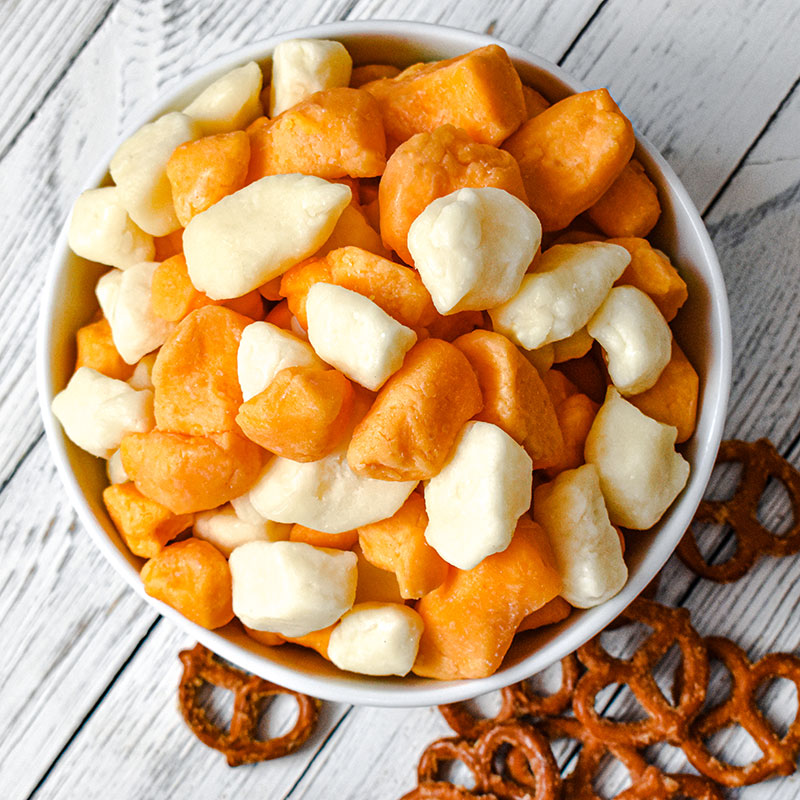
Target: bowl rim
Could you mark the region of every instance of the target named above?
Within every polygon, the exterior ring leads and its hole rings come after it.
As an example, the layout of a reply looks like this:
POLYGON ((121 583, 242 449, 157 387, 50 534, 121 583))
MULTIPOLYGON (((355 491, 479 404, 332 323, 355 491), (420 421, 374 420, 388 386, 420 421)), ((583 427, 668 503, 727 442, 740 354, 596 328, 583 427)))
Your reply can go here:
MULTIPOLYGON (((57 236, 45 279, 36 332, 36 379, 40 409, 50 451, 71 503, 96 546, 137 595, 189 635, 229 661, 294 690, 336 702, 389 707, 420 707, 469 699, 527 678, 555 663, 603 629, 637 597, 670 556, 695 513, 711 474, 722 435, 731 382, 732 354, 731 329, 727 296, 722 272, 707 230, 683 184, 655 147, 639 133, 636 141, 661 171, 677 202, 690 222, 708 268, 709 311, 718 351, 715 383, 703 393, 705 403, 711 393, 709 438, 699 445, 689 482, 669 512, 677 532, 668 542, 660 530, 651 549, 620 592, 602 605, 586 611, 569 629, 537 651, 485 678, 444 681, 428 679, 429 685, 404 687, 395 683, 381 684, 367 675, 368 686, 360 686, 350 673, 342 673, 347 679, 308 675, 249 651, 216 632, 200 627, 166 604, 147 595, 138 574, 107 535, 90 508, 71 467, 62 430, 50 408, 53 392, 49 330, 57 299, 55 289, 68 250, 67 237, 70 213, 57 236)), ((409 39, 435 37, 441 41, 435 46, 446 47, 444 41, 465 51, 492 44, 502 45, 512 59, 548 72, 573 91, 583 91, 587 88, 555 63, 488 35, 431 23, 396 20, 337 21, 288 31, 240 47, 189 73, 135 117, 90 174, 84 189, 98 187, 107 173, 109 163, 119 144, 144 124, 173 105, 181 95, 245 61, 266 59, 279 42, 292 38, 336 38, 342 36, 403 35, 409 39)))

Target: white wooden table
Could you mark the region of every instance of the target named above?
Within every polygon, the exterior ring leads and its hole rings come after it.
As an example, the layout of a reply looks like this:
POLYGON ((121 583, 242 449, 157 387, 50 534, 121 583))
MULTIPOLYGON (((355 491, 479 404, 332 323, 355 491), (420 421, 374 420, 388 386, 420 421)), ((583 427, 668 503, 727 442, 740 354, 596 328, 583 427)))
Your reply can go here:
MULTIPOLYGON (((795 464, 800 463, 800 89, 800 4, 795 0, 445 0, 40 0, 0 0, 0 242, 0 310, 0 798, 139 798, 348 798, 393 800, 415 785, 415 764, 426 743, 448 732, 436 709, 394 710, 326 705, 319 731, 301 752, 274 762, 232 769, 190 735, 176 712, 177 652, 192 643, 133 595, 94 549, 66 499, 44 441, 34 388, 34 328, 43 278, 53 240, 86 176, 131 118, 192 69, 241 44, 305 25, 342 19, 407 18, 484 31, 557 62, 591 86, 607 86, 637 128, 655 143, 682 178, 711 231, 728 284, 734 333, 734 379, 726 435, 749 439, 766 436, 795 464)), ((726 588, 695 579, 674 559, 665 570, 659 600, 688 607, 700 632, 730 635, 756 657, 771 650, 798 650, 800 557, 763 560, 748 577, 726 588)), ((800 795, 800 776, 741 791, 745 798, 794 798, 800 795)), ((776 683, 764 702, 772 718, 786 720, 794 714, 794 691, 776 683)), ((752 748, 740 731, 716 740, 728 756, 745 759, 752 748)), ((777 525, 787 513, 778 492, 765 502, 764 517, 777 525)), ((685 769, 682 754, 668 748, 654 754, 667 769, 685 769)))

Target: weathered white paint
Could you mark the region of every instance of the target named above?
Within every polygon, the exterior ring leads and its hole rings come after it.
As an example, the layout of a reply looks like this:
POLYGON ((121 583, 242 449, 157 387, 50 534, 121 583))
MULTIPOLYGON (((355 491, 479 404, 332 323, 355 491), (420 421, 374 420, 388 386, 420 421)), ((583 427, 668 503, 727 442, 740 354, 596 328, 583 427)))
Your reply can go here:
MULTIPOLYGON (((486 31, 558 61, 601 7, 570 51, 565 66, 592 85, 608 84, 636 125, 663 148, 702 208, 724 187, 708 218, 728 284, 734 332, 734 383, 727 434, 749 439, 767 435, 799 465, 800 363, 797 358, 800 248, 800 90, 786 102, 743 166, 739 163, 799 76, 795 45, 800 27, 796 4, 785 1, 719 4, 598 2, 594 0, 424 3, 420 0, 326 0, 184 3, 131 1, 51 4, 30 0, 0 9, 0 40, 7 58, 0 70, 0 153, 0 191, 6 200, 0 214, 0 234, 6 256, 0 263, 0 416, 0 629, 6 657, 0 664, 0 740, 6 743, 0 768, 4 797, 25 799, 56 758, 36 797, 233 797, 243 790, 270 797, 397 798, 413 786, 417 758, 428 741, 448 732, 437 711, 330 708, 314 743, 286 760, 233 770, 186 732, 175 709, 179 649, 192 643, 161 621, 130 658, 156 617, 112 573, 74 519, 40 436, 33 384, 33 328, 38 296, 52 241, 86 175, 131 119, 190 69, 238 45, 301 25, 341 18, 409 18, 486 31)), ((796 608, 800 563, 791 559, 762 561, 748 577, 728 588, 695 579, 675 560, 667 566, 660 600, 688 605, 701 632, 730 634, 756 657, 770 650, 795 648, 799 637, 796 608)), ((795 798, 799 780, 790 778, 742 791, 739 797, 795 798)), ((782 708, 793 693, 780 685, 767 695, 772 709, 782 708)), ((658 763, 683 770, 683 757, 664 747, 658 763)), ((734 732, 725 743, 725 754, 742 753, 744 737, 734 732)), ((766 513, 777 516, 780 503, 772 503, 766 513)))

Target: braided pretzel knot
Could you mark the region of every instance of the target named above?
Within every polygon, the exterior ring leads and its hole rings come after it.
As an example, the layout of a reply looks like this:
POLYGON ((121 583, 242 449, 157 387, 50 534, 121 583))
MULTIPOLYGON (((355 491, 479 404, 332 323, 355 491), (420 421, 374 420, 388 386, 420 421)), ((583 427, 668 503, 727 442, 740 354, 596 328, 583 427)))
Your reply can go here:
POLYGON ((630 621, 639 621, 654 630, 629 659, 622 659, 611 656, 602 647, 598 636, 578 649, 578 657, 588 670, 578 682, 573 701, 573 712, 593 737, 606 742, 642 748, 663 740, 679 746, 687 735, 690 722, 699 711, 705 699, 708 676, 708 661, 703 641, 691 626, 687 609, 667 607, 639 597, 621 616, 630 621), (607 685, 626 683, 650 718, 639 721, 618 721, 602 717, 595 709, 595 696, 607 685), (674 706, 664 697, 655 680, 652 671, 674 643, 680 648, 682 662, 677 701, 674 706))
POLYGON ((691 764, 703 774, 726 786, 751 785, 775 776, 793 774, 800 749, 800 708, 795 713, 795 718, 784 736, 780 738, 765 718, 756 702, 756 693, 760 685, 774 678, 786 678, 794 683, 800 697, 800 658, 786 653, 771 653, 754 663, 750 662, 743 650, 729 640, 721 637, 708 637, 706 643, 710 655, 722 662, 732 676, 731 693, 724 703, 700 715, 691 725, 688 739, 681 745, 691 764), (704 741, 717 731, 737 723, 747 731, 763 754, 758 760, 742 766, 734 766, 721 761, 707 750, 704 741))
POLYGON ((734 532, 736 550, 728 560, 720 564, 710 565, 699 551, 694 530, 691 525, 677 548, 678 555, 687 566, 701 576, 722 583, 731 582, 745 575, 761 554, 784 556, 800 552, 800 473, 787 461, 783 459, 768 440, 762 439, 751 443, 736 440, 722 441, 716 463, 740 462, 743 468, 739 483, 732 498, 722 501, 702 500, 694 517, 696 522, 727 524, 734 532), (771 476, 780 479, 786 487, 793 511, 793 525, 785 535, 778 535, 768 529, 757 520, 760 499, 771 476))
MULTIPOLYGON (((419 788, 424 786, 428 792, 440 792, 430 797, 449 798, 448 791, 451 787, 467 792, 471 790, 437 779, 442 761, 459 760, 468 768, 473 777, 475 785, 472 796, 488 797, 497 795, 508 800, 558 800, 561 796, 561 782, 556 764, 546 739, 531 726, 521 722, 504 722, 488 730, 473 743, 461 738, 451 737, 435 741, 424 751, 418 766, 419 788), (503 745, 509 745, 519 764, 516 773, 507 777, 496 770, 496 759, 503 745)), ((402 799, 409 800, 409 795, 402 799)))
POLYGON ((294 751, 309 738, 317 720, 321 704, 319 700, 282 687, 218 661, 210 650, 198 643, 192 650, 182 651, 179 655, 184 667, 179 689, 179 705, 185 721, 195 735, 205 744, 224 753, 230 767, 280 757, 294 751), (291 730, 282 736, 266 740, 255 738, 261 707, 265 699, 278 694, 290 694, 298 703, 298 718, 291 730), (205 683, 234 692, 234 703, 229 733, 212 723, 198 701, 198 692, 205 683))
POLYGON ((466 704, 462 702, 440 705, 439 709, 448 724, 459 736, 469 739, 476 739, 499 723, 529 715, 536 717, 556 716, 564 712, 571 705, 573 693, 580 673, 580 666, 574 654, 570 654, 561 661, 561 685, 557 691, 550 695, 544 695, 534 692, 526 680, 501 689, 501 708, 495 716, 490 718, 481 718, 472 713, 466 704))

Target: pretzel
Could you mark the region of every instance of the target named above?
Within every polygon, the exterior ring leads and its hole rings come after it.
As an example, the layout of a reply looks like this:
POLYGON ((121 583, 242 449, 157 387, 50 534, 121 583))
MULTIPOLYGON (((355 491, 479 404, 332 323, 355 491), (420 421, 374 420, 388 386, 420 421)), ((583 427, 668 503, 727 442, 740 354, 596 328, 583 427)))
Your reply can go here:
POLYGON ((705 699, 709 667, 703 641, 691 626, 688 610, 681 608, 670 608, 639 597, 621 616, 629 621, 640 621, 654 630, 629 659, 611 657, 602 647, 598 636, 578 649, 578 657, 588 670, 578 682, 573 699, 573 713, 593 736, 605 742, 641 748, 662 741, 680 745, 687 737, 689 724, 700 709, 705 699), (595 697, 606 685, 626 683, 650 718, 640 721, 617 721, 601 717, 595 708, 595 697), (682 671, 679 675, 679 691, 674 706, 665 698, 655 681, 652 670, 673 645, 678 644, 682 657, 682 671))
MULTIPOLYGON (((469 769, 475 781, 474 795, 483 798, 499 796, 508 800, 558 800, 561 796, 561 782, 558 769, 546 739, 532 726, 522 722, 503 722, 487 730, 473 743, 457 736, 434 741, 424 752, 418 766, 419 789, 424 786, 432 798, 451 798, 447 793, 451 787, 466 791, 471 791, 437 778, 441 761, 459 760, 469 769), (514 754, 517 766, 514 772, 506 765, 507 776, 497 771, 496 759, 506 744, 512 746, 507 755, 514 754)), ((402 800, 411 800, 408 795, 402 800)))
POLYGON ((476 794, 469 790, 446 782, 437 781, 419 784, 415 789, 403 796, 400 800, 499 800, 494 794, 476 794))
POLYGON ((460 736, 474 740, 499 723, 524 716, 544 717, 560 715, 570 706, 574 689, 580 673, 580 666, 574 654, 570 654, 561 660, 562 680, 560 688, 552 695, 542 695, 533 691, 526 680, 501 689, 501 708, 495 716, 490 718, 481 718, 472 713, 464 702, 459 702, 438 706, 448 725, 460 736))
POLYGON ((199 643, 191 650, 182 651, 179 655, 184 667, 179 689, 179 706, 185 721, 195 735, 206 745, 224 753, 231 767, 280 757, 295 751, 309 738, 315 726, 321 705, 320 700, 290 690, 220 662, 211 651, 199 643), (264 740, 257 739, 256 734, 261 708, 265 699, 278 694, 292 695, 298 703, 298 717, 292 729, 282 736, 264 740), (198 692, 205 683, 234 692, 233 712, 229 732, 212 723, 198 701, 198 692))
MULTIPOLYGON (((625 767, 634 785, 643 777, 649 768, 647 763, 634 748, 608 741, 601 740, 593 736, 581 722, 573 718, 558 717, 542 720, 537 726, 551 741, 566 738, 575 740, 581 747, 575 768, 564 780, 564 796, 570 800, 600 800, 600 796, 594 791, 593 782, 606 755, 612 755, 625 767)), ((516 780, 521 782, 520 770, 521 766, 518 755, 512 750, 508 757, 508 770, 516 780)))
MULTIPOLYGON (((616 796, 617 800, 669 800, 680 797, 692 798, 696 800, 723 800, 722 796, 710 780, 687 774, 666 774, 646 762, 636 750, 630 747, 601 741, 592 736, 578 720, 567 718, 553 718, 539 722, 539 728, 552 740, 567 738, 573 739, 580 744, 581 748, 575 768, 564 782, 564 797, 570 800, 600 800, 600 796, 594 791, 593 782, 606 755, 612 755, 625 767, 632 782, 630 787, 616 796)), ((519 780, 518 771, 520 767, 518 756, 514 750, 508 756, 509 771, 519 780)))
POLYGON ((726 524, 734 531, 736 550, 728 560, 720 564, 709 564, 699 551, 694 529, 690 526, 677 548, 678 555, 687 566, 702 577, 722 583, 732 582, 743 576, 762 554, 777 556, 791 555, 800 551, 800 472, 781 456, 768 440, 762 439, 751 443, 736 440, 722 441, 716 463, 740 462, 743 468, 739 483, 732 498, 720 501, 702 500, 694 517, 695 522, 726 524), (786 487, 793 511, 793 525, 787 533, 778 536, 759 522, 757 517, 760 500, 770 476, 781 480, 786 487))
POLYGON ((533 726, 519 722, 504 722, 487 731, 475 742, 474 749, 486 780, 482 788, 510 800, 556 800, 561 797, 562 784, 558 769, 547 740, 533 726), (513 754, 517 765, 524 761, 525 771, 519 765, 513 772, 507 763, 509 778, 497 773, 493 768, 498 751, 503 745, 512 745, 508 755, 513 754))
POLYGON ((616 796, 615 800, 677 800, 677 798, 690 798, 694 800, 725 800, 719 788, 708 779, 689 774, 665 774, 653 766, 649 766, 644 775, 630 787, 616 796))
POLYGON ((764 716, 756 703, 757 689, 765 682, 775 678, 784 678, 794 683, 800 696, 800 658, 789 653, 770 653, 754 663, 750 662, 744 651, 728 639, 720 637, 710 637, 705 640, 710 655, 722 662, 731 674, 731 693, 723 703, 700 715, 691 725, 688 738, 681 745, 690 762, 699 771, 719 783, 731 787, 749 785, 780 775, 790 775, 795 771, 797 758, 800 753, 800 709, 795 712, 795 717, 784 737, 779 737, 764 716), (710 753, 704 743, 713 733, 737 723, 747 731, 763 754, 761 758, 742 766, 728 764, 710 753))

